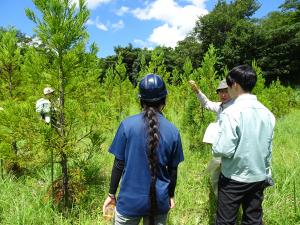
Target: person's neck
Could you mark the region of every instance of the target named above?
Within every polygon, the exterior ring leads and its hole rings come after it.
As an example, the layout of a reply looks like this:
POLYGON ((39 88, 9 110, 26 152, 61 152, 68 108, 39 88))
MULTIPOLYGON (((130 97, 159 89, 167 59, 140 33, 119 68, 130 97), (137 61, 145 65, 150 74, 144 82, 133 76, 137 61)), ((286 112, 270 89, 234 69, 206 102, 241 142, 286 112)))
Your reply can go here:
POLYGON ((237 97, 241 97, 240 96, 251 94, 249 92, 241 91, 237 93, 237 97))
POLYGON ((235 98, 239 97, 246 94, 251 94, 248 92, 244 91, 242 87, 238 84, 236 85, 235 94, 235 98))

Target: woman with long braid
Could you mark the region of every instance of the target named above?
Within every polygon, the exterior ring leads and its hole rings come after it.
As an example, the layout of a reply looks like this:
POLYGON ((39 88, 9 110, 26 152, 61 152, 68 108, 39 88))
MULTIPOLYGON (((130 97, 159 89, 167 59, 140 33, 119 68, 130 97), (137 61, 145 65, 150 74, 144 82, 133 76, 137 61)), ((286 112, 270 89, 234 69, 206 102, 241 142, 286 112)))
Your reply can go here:
POLYGON ((183 161, 183 154, 180 135, 177 128, 163 116, 162 111, 164 107, 167 94, 167 90, 164 82, 159 75, 149 74, 141 80, 139 87, 139 94, 141 106, 143 110, 141 113, 127 118, 121 122, 112 144, 109 150, 115 157, 111 178, 109 194, 103 205, 103 211, 112 204, 116 204, 114 223, 116 225, 138 225, 143 217, 143 224, 152 225, 162 225, 166 224, 168 211, 175 206, 174 195, 177 177, 177 168, 180 162, 183 161), (121 177, 122 179, 117 200, 115 196, 121 177))

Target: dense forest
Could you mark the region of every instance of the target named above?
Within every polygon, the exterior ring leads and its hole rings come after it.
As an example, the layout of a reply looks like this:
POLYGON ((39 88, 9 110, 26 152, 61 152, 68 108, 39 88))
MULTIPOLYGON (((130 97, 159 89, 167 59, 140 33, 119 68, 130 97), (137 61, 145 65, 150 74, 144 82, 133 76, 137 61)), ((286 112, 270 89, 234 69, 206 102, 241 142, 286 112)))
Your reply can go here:
MULTIPOLYGON (((259 67, 261 67, 265 75, 268 82, 279 78, 282 82, 292 85, 299 85, 300 81, 299 74, 300 53, 299 44, 300 19, 299 14, 299 1, 295 0, 287 0, 280 6, 279 11, 272 12, 260 19, 253 18, 253 16, 260 6, 259 2, 254 0, 234 1, 228 4, 224 0, 218 2, 213 10, 208 14, 198 19, 192 32, 183 40, 178 42, 175 48, 158 47, 154 50, 163 55, 165 65, 168 73, 183 73, 185 61, 190 60, 194 69, 199 67, 207 50, 212 43, 217 50, 218 64, 216 67, 218 71, 222 71, 226 67, 231 68, 236 65, 248 63, 250 65, 252 60, 256 60, 259 67)), ((127 47, 115 46, 115 55, 106 58, 102 60, 103 70, 102 76, 111 65, 117 62, 117 57, 120 53, 123 56, 128 74, 133 79, 136 77, 143 61, 150 62, 152 51, 145 49, 133 48, 130 43, 127 47)))
MULTIPOLYGON (((115 54, 98 60, 99 80, 102 81, 109 69, 118 63, 118 57, 121 56, 126 69, 126 76, 128 76, 131 82, 135 83, 144 64, 150 62, 152 53, 156 51, 157 57, 162 57, 167 72, 171 74, 184 73, 184 64, 189 60, 194 70, 200 66, 204 56, 211 44, 216 48, 218 60, 217 71, 221 72, 226 68, 231 68, 237 65, 246 63, 251 64, 251 61, 256 60, 257 64, 263 71, 268 83, 279 78, 282 83, 294 86, 300 84, 299 72, 300 64, 299 34, 300 28, 299 1, 295 0, 286 0, 277 11, 272 12, 260 19, 254 18, 253 16, 260 6, 260 2, 255 0, 233 1, 227 4, 225 0, 219 0, 211 12, 195 21, 195 28, 188 34, 184 40, 178 42, 175 48, 160 46, 156 47, 154 50, 135 48, 129 43, 126 47, 118 46, 114 47, 115 54)), ((28 49, 34 46, 37 51, 44 51, 50 47, 43 43, 37 31, 36 37, 28 37, 20 31, 15 31, 18 45, 22 51, 23 56, 28 49)), ((98 48, 93 43, 89 48, 91 54, 97 54, 98 48)), ((13 28, 0 28, 0 36, 9 31, 15 30, 13 28)), ((88 37, 87 32, 82 39, 82 45, 86 44, 88 37)))
MULTIPOLYGON (((214 115, 200 107, 188 84, 189 79, 195 80, 210 99, 216 100, 215 90, 218 83, 234 65, 251 64, 258 75, 258 82, 253 93, 274 113, 279 120, 283 120, 300 107, 300 0, 285 0, 278 11, 272 12, 260 19, 252 18, 259 6, 259 2, 255 0, 235 0, 228 3, 223 0, 219 0, 214 9, 208 14, 198 19, 192 32, 174 48, 159 46, 152 50, 135 48, 130 43, 127 47, 116 46, 114 55, 103 58, 97 57, 98 47, 94 44, 87 46, 88 36, 85 25, 90 15, 84 0, 80 0, 77 7, 69 0, 32 0, 40 13, 36 14, 30 9, 26 9, 27 18, 36 24, 34 37, 30 37, 13 27, 0 28, 0 190, 14 193, 15 189, 26 196, 23 203, 5 197, 4 192, 0 192, 0 223, 8 224, 94 224, 104 222, 96 215, 101 214, 101 205, 107 193, 112 160, 107 151, 119 122, 127 116, 139 112, 140 108, 137 96, 138 91, 136 85, 141 77, 149 73, 157 73, 166 80, 169 93, 164 113, 182 132, 187 164, 183 168, 183 175, 179 176, 179 191, 184 192, 184 185, 189 185, 189 192, 198 187, 197 191, 202 193, 208 190, 208 178, 195 179, 196 170, 204 168, 210 156, 209 146, 202 143, 203 132, 209 123, 214 120, 214 115), (46 124, 35 110, 35 103, 42 95, 45 86, 54 87, 57 101, 56 117, 60 128, 46 124), (27 204, 31 207, 19 213, 15 218, 7 209, 13 204, 17 207, 22 204, 27 204), (184 177, 192 176, 191 183, 184 183, 184 177), (191 165, 190 174, 184 168, 191 165), (32 195, 29 190, 34 190, 32 195)), ((286 220, 281 220, 279 215, 267 216, 265 224, 296 224, 300 222, 299 205, 298 181, 290 180, 278 188, 289 188, 288 196, 294 204, 285 208, 289 213, 286 220)), ((206 208, 214 207, 208 202, 199 204, 199 209, 192 208, 189 212, 204 215, 195 221, 195 217, 185 219, 180 217, 180 211, 175 214, 176 220, 169 224, 207 224, 213 213, 206 208)), ((190 199, 183 199, 179 209, 189 209, 193 204, 190 199)), ((282 181, 288 172, 278 169, 277 179, 282 181)), ((268 192, 277 199, 276 190, 268 192)), ((298 146, 297 158, 299 158, 300 151, 298 146)), ((294 172, 300 171, 295 165, 294 172)), ((267 204, 272 205, 272 199, 267 204)))

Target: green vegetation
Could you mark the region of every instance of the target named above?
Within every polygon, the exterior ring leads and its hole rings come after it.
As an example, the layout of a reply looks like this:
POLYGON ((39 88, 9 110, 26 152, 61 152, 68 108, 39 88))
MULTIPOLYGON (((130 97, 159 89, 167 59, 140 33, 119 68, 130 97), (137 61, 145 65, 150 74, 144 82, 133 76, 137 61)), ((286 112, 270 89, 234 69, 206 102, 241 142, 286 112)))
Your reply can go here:
MULTIPOLYGON (((68 218, 64 218, 57 210, 52 211, 48 191, 49 191, 50 179, 49 167, 42 169, 35 173, 34 177, 28 177, 17 180, 11 176, 5 175, 5 179, 0 181, 0 217, 3 225, 18 224, 52 224, 52 218, 56 224, 107 224, 102 220, 101 207, 107 193, 110 173, 112 164, 112 157, 106 150, 110 141, 108 141, 90 163, 86 172, 95 180, 87 180, 85 183, 87 189, 84 196, 79 204, 74 205, 70 210, 70 214, 68 218)), ((299 189, 300 185, 298 177, 300 170, 299 162, 300 158, 299 138, 300 132, 300 123, 298 119, 300 115, 300 111, 297 110, 277 120, 276 133, 273 150, 273 174, 276 185, 267 189, 265 193, 264 210, 264 220, 266 225, 281 225, 300 224, 300 218, 299 203, 300 195, 299 189)), ((203 146, 196 149, 190 149, 190 136, 186 134, 185 129, 181 129, 183 137, 185 160, 179 169, 178 185, 176 191, 176 206, 171 212, 169 218, 169 224, 201 224, 206 225, 212 222, 215 208, 214 203, 215 200, 211 192, 208 175, 205 171, 207 163, 211 156, 209 146, 203 146)), ((179 122, 177 115, 174 115, 169 118, 176 123, 179 122)))
MULTIPOLYGON (((119 123, 124 117, 140 112, 136 85, 140 77, 148 73, 159 73, 167 82, 169 93, 164 114, 180 129, 184 144, 185 162, 180 166, 176 196, 176 208, 170 212, 169 224, 211 224, 214 218, 215 200, 211 192, 206 166, 211 156, 210 146, 202 143, 203 133, 208 124, 214 120, 215 115, 201 108, 187 81, 193 78, 210 99, 216 100, 215 90, 219 81, 225 76, 231 63, 252 63, 253 67, 258 75, 258 82, 254 92, 258 97, 278 117, 274 145, 274 165, 273 170, 276 186, 268 189, 266 195, 264 220, 266 225, 279 225, 300 224, 299 201, 299 179, 295 178, 299 171, 299 110, 293 110, 300 107, 300 92, 286 85, 282 85, 280 77, 282 71, 272 79, 267 69, 261 67, 261 56, 268 65, 271 59, 264 55, 248 55, 245 60, 235 61, 234 57, 229 57, 233 62, 226 61, 223 56, 230 52, 240 25, 253 22, 247 19, 257 7, 249 1, 251 7, 238 5, 244 1, 235 1, 229 5, 222 0, 214 10, 225 7, 230 11, 235 7, 242 11, 236 15, 243 17, 232 18, 230 31, 226 33, 230 39, 226 39, 219 45, 210 40, 205 48, 197 41, 201 32, 188 37, 174 49, 158 47, 153 50, 134 49, 130 44, 127 48, 116 47, 116 55, 102 59, 97 58, 97 46, 93 44, 86 48, 88 38, 84 25, 89 13, 84 1, 80 1, 80 6, 77 10, 70 0, 33 0, 41 14, 35 15, 30 9, 26 10, 27 16, 37 25, 36 34, 42 43, 32 43, 32 38, 27 38, 13 28, 0 30, 0 223, 5 225, 18 224, 105 224, 102 218, 102 205, 107 193, 113 158, 107 151, 119 123), (35 102, 41 97, 43 88, 48 85, 55 88, 58 128, 52 127, 44 123, 35 111, 35 102), (51 171, 53 161, 53 180, 51 171)), ((285 7, 289 9, 266 19, 257 24, 268 27, 268 38, 276 37, 277 28, 287 21, 286 30, 294 22, 293 31, 298 31, 299 6, 297 1, 287 1, 285 7)), ((294 82, 298 64, 294 62, 293 68, 286 64, 284 71, 285 81, 294 82)), ((276 68, 276 62, 290 62, 288 57, 284 54, 285 60, 272 57, 272 68, 276 68)), ((299 35, 292 33, 290 42, 297 46, 299 35)), ((237 40, 246 44, 253 37, 245 35, 246 39, 237 40)), ((206 16, 209 21, 219 14, 215 12, 206 16)), ((251 25, 245 32, 258 27, 251 25)), ((271 54, 276 55, 277 47, 271 54)), ((295 54, 300 54, 295 46, 295 54)), ((244 52, 246 48, 241 48, 240 52, 244 52)), ((240 54, 237 49, 235 55, 240 54)), ((261 45, 256 50, 261 50, 261 45)))
POLYGON ((273 175, 276 183, 275 187, 267 190, 264 206, 265 210, 265 220, 267 224, 300 224, 300 213, 299 208, 300 194, 299 190, 300 184, 298 177, 300 170, 299 162, 300 158, 300 140, 297 138, 300 133, 300 123, 298 118, 300 114, 299 109, 277 120, 275 137, 273 147, 273 175))
MULTIPOLYGON (((236 0, 230 1, 218 0, 213 10, 203 17, 199 17, 192 32, 183 40, 178 42, 175 49, 159 46, 154 49, 163 52, 165 65, 167 71, 173 73, 175 69, 180 73, 184 74, 184 64, 188 58, 191 62, 193 70, 199 67, 205 54, 212 43, 215 47, 217 53, 218 63, 215 67, 219 73, 226 67, 231 68, 240 64, 251 64, 252 60, 256 60, 257 64, 264 72, 267 84, 278 79, 283 83, 294 87, 300 84, 300 63, 299 59, 300 55, 300 0, 282 0, 282 4, 277 11, 272 12, 259 19, 254 17, 256 11, 260 6, 260 0, 236 0)), ((102 63, 104 70, 100 73, 103 74, 107 68, 117 62, 118 55, 122 54, 130 79, 134 81, 143 60, 149 63, 152 51, 143 49, 135 48, 130 44, 126 47, 116 46, 114 55, 102 59, 102 63)))

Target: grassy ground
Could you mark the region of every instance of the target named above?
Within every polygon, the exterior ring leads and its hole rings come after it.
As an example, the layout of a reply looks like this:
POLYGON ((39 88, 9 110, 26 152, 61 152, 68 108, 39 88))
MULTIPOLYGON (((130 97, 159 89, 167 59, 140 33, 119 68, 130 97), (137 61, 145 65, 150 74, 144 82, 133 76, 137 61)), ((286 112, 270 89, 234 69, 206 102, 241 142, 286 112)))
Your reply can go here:
MULTIPOLYGON (((87 197, 82 199, 82 203, 80 207, 74 206, 70 213, 69 219, 64 218, 56 209, 53 213, 47 192, 49 192, 48 187, 50 183, 50 175, 47 168, 41 169, 36 176, 17 180, 6 175, 2 181, 0 178, 0 224, 7 225, 27 225, 32 224, 36 225, 61 224, 80 224, 84 225, 105 224, 110 224, 102 220, 101 208, 108 189, 109 179, 113 157, 104 150, 100 155, 94 159, 88 171, 91 173, 98 173, 102 175, 96 180, 86 181, 89 187, 85 193, 87 197)), ((295 225, 300 224, 300 180, 298 176, 300 173, 300 111, 297 110, 282 118, 277 121, 275 137, 273 149, 273 175, 276 185, 267 189, 265 193, 264 210, 264 219, 265 225, 295 225)), ((205 145, 201 146, 197 149, 190 149, 190 141, 186 134, 182 131, 182 136, 184 148, 185 160, 179 167, 178 183, 176 191, 176 206, 171 211, 169 215, 168 224, 175 225, 208 225, 213 223, 215 208, 215 200, 210 188, 209 180, 209 176, 205 171, 207 163, 211 157, 210 146, 205 145)), ((175 115, 170 115, 172 120, 175 124, 179 118, 175 115)), ((106 150, 108 146, 101 146, 106 150)))
POLYGON ((276 183, 275 187, 271 188, 266 191, 266 196, 264 204, 265 216, 264 216, 266 224, 275 225, 283 225, 300 224, 300 181, 299 177, 300 171, 300 119, 300 111, 294 111, 285 117, 280 119, 277 121, 273 152, 273 176, 276 183))

